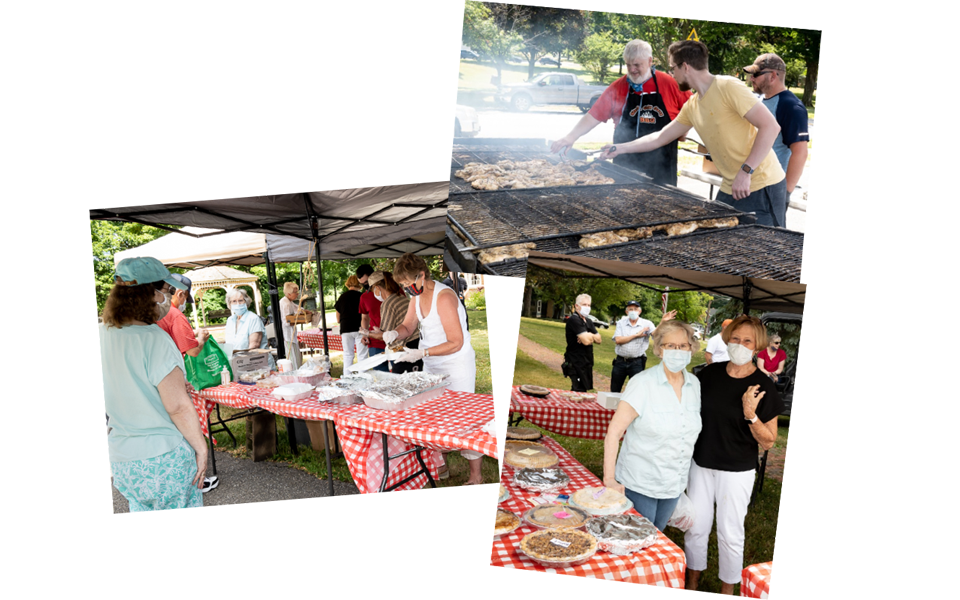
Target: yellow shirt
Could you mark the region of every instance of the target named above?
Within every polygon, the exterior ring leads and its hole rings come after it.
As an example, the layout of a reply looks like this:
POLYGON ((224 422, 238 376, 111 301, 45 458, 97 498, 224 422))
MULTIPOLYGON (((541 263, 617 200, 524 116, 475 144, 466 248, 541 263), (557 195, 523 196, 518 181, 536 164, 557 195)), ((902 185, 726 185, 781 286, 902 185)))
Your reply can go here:
MULTIPOLYGON (((722 177, 721 191, 731 195, 733 180, 751 152, 758 129, 742 117, 760 101, 745 85, 736 78, 725 76, 716 76, 702 99, 698 93, 693 94, 683 106, 676 119, 680 123, 695 128, 722 177)), ((771 149, 752 175, 750 189, 751 193, 767 186, 778 183, 785 178, 785 174, 771 149)))

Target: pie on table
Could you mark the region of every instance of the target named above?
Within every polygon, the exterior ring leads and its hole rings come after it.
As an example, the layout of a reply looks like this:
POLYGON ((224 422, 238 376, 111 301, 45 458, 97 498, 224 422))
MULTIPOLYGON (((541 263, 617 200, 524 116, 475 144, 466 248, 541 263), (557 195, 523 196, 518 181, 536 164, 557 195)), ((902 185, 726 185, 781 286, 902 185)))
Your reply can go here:
POLYGON ((519 549, 522 554, 545 566, 561 567, 577 565, 588 561, 595 553, 597 549, 597 541, 592 535, 572 529, 555 529, 551 528, 529 534, 521 541, 519 549))
POLYGON ((512 512, 501 509, 497 510, 494 535, 500 535, 512 532, 520 526, 520 518, 512 512))
POLYGON ((546 396, 550 393, 549 389, 541 386, 529 385, 520 385, 520 391, 526 394, 536 396, 546 396))
POLYGON ((653 545, 657 542, 659 533, 655 526, 647 519, 640 515, 619 514, 591 518, 585 525, 585 530, 597 539, 599 549, 603 551, 618 555, 624 555, 639 551, 653 545))
POLYGON ((524 520, 537 527, 544 528, 578 528, 584 525, 592 516, 585 511, 574 507, 555 504, 545 504, 527 510, 523 515, 524 520))
POLYGON ((526 427, 507 427, 507 439, 526 440, 535 440, 543 436, 538 430, 526 427))
POLYGON ((575 505, 588 511, 594 514, 607 514, 624 510, 628 507, 629 501, 625 495, 612 489, 606 488, 601 486, 584 488, 576 492, 572 495, 571 500, 575 505))
POLYGON ((504 460, 510 467, 537 469, 541 469, 554 466, 561 461, 556 455, 544 446, 538 448, 531 447, 520 450, 510 450, 504 460))

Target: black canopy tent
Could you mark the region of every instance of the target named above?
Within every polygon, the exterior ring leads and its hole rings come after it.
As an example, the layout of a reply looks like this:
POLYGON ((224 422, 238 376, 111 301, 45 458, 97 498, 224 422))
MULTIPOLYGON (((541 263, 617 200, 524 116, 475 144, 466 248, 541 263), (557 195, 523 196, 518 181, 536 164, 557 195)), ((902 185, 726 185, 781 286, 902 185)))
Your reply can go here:
POLYGON ((782 281, 758 278, 736 273, 717 273, 601 259, 584 256, 560 255, 531 251, 527 261, 560 277, 585 278, 614 278, 652 289, 654 285, 669 286, 670 292, 700 291, 735 298, 743 301, 745 314, 752 308, 770 311, 802 313, 806 286, 798 281, 782 281))
MULTIPOLYGON (((340 259, 397 257, 406 252, 421 254, 442 254, 449 183, 443 182, 327 191, 123 207, 90 210, 91 219, 139 223, 198 238, 244 231, 265 234, 267 250, 262 254, 262 261, 250 261, 248 256, 244 264, 266 264, 274 323, 280 323, 279 298, 274 262, 303 262, 314 256, 317 261, 317 275, 324 343, 328 347, 321 260, 340 259), (217 230, 209 233, 188 233, 168 226, 192 226, 217 230)), ((330 450, 327 429, 322 427, 330 494, 334 494, 330 450)), ((285 355, 281 327, 277 327, 278 353, 282 359, 285 355)), ((290 425, 292 450, 296 453, 296 443, 290 425)))

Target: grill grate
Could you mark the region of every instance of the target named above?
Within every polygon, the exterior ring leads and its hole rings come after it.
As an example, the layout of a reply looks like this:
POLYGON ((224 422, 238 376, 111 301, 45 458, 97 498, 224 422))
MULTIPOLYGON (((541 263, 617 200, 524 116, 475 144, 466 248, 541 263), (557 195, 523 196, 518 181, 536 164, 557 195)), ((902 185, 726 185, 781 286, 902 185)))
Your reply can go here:
MULTIPOLYGON (((804 234, 798 232, 754 224, 728 229, 706 230, 673 238, 649 239, 600 248, 562 250, 558 247, 550 248, 539 242, 537 251, 562 253, 567 255, 695 270, 799 283, 800 277, 804 234)), ((495 275, 525 277, 526 260, 512 260, 485 266, 487 271, 495 275)))
POLYGON ((715 202, 708 202, 660 186, 629 184, 499 191, 450 199, 448 207, 448 218, 470 243, 477 247, 492 247, 525 242, 549 236, 560 237, 598 230, 626 228, 700 219, 743 215, 730 206, 715 202))
MULTIPOLYGON (((495 147, 472 148, 464 146, 455 146, 451 155, 450 194, 481 193, 491 193, 484 190, 476 190, 469 183, 453 174, 468 163, 477 162, 488 164, 495 164, 501 160, 522 161, 537 159, 544 159, 553 164, 561 163, 559 155, 549 153, 543 146, 517 145, 499 145, 495 147)), ((650 179, 638 173, 606 161, 598 161, 595 168, 604 175, 614 179, 615 183, 649 183, 650 179)), ((568 159, 584 159, 586 155, 578 151, 572 150, 567 153, 568 159)))

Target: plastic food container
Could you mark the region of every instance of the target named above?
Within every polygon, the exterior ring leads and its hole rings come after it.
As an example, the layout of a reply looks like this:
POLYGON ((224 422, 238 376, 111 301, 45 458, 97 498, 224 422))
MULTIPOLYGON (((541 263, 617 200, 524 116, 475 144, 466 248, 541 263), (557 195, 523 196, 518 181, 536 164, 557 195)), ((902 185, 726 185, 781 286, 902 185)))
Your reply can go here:
POLYGON ((273 390, 273 395, 281 398, 287 401, 295 401, 305 399, 310 397, 313 391, 314 387, 304 383, 292 383, 279 386, 273 390))

